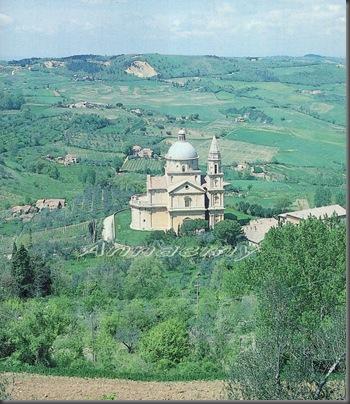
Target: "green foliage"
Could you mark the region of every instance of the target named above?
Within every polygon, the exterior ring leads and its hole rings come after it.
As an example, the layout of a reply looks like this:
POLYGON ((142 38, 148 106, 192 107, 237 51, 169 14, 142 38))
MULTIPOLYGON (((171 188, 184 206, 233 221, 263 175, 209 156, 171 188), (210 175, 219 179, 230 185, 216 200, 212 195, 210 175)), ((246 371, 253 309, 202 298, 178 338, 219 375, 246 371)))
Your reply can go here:
POLYGON ((124 159, 118 156, 114 158, 113 162, 113 166, 117 172, 120 170, 123 165, 124 159))
POLYGON ((231 220, 224 220, 214 225, 213 234, 216 240, 235 246, 239 237, 243 233, 240 225, 237 221, 231 220))
POLYGON ((20 298, 27 298, 35 296, 48 296, 51 292, 51 284, 52 286, 51 272, 49 267, 41 257, 30 254, 28 250, 22 245, 21 245, 18 250, 15 244, 14 245, 11 261, 11 273, 14 284, 12 293, 20 298))
POLYGON ((15 282, 15 293, 18 297, 23 298, 27 298, 33 295, 34 274, 33 265, 29 254, 26 248, 22 244, 17 251, 16 247, 13 252, 13 256, 11 260, 12 264, 12 275, 15 282))
POLYGON ((40 297, 47 296, 51 294, 52 284, 51 270, 45 261, 37 256, 33 258, 34 278, 33 289, 34 287, 34 295, 40 297))
POLYGON ((314 202, 316 207, 325 206, 330 205, 332 200, 332 196, 331 192, 329 188, 319 187, 316 190, 314 198, 314 202))
POLYGON ((337 205, 338 204, 344 207, 346 206, 346 194, 345 190, 340 190, 336 193, 335 197, 335 201, 337 205))
POLYGON ((96 73, 100 71, 101 67, 97 64, 93 63, 83 60, 70 60, 72 61, 68 61, 66 65, 67 69, 76 72, 82 71, 88 73, 96 73))
POLYGON ((286 196, 281 196, 276 202, 276 206, 271 208, 269 207, 263 207, 262 205, 255 203, 250 203, 247 201, 240 201, 237 205, 237 209, 243 212, 252 216, 265 217, 272 217, 277 215, 286 211, 287 208, 290 204, 290 199, 286 196))
POLYGON ((48 171, 48 175, 52 178, 54 179, 58 179, 60 176, 60 174, 57 168, 58 167, 52 166, 50 166, 48 171))
POLYGON ((176 234, 174 230, 170 229, 171 230, 163 231, 162 230, 156 231, 152 231, 149 235, 147 241, 148 244, 152 244, 158 242, 162 242, 166 243, 169 242, 171 243, 176 238, 176 234))
POLYGON ((262 111, 253 106, 250 107, 245 107, 239 108, 231 107, 224 111, 226 113, 225 114, 237 116, 244 116, 247 121, 258 122, 266 123, 271 124, 273 120, 270 116, 267 115, 262 111))
POLYGON ((128 298, 133 298, 137 297, 144 298, 152 298, 161 293, 164 286, 164 279, 161 261, 152 257, 139 257, 132 262, 126 276, 125 283, 125 293, 128 298))
POLYGON ((189 346, 189 339, 185 324, 176 318, 173 318, 160 323, 150 330, 143 338, 141 348, 142 355, 148 360, 157 364, 161 368, 169 368, 180 362, 188 355, 190 347, 189 346))
POLYGON ((236 273, 230 280, 237 285, 231 290, 239 296, 249 291, 255 294, 258 300, 258 309, 256 321, 256 347, 240 353, 232 366, 231 381, 242 383, 244 399, 282 399, 319 398, 328 392, 325 386, 329 378, 328 372, 341 371, 344 362, 345 342, 345 226, 333 218, 325 221, 314 219, 305 220, 297 226, 289 224, 269 231, 256 257, 235 268, 236 273), (331 371, 333 364, 336 368, 331 371))
POLYGON ((83 183, 88 184, 94 185, 96 182, 96 172, 93 168, 89 167, 87 168, 81 172, 80 177, 80 179, 83 183))
POLYGON ((0 91, 0 110, 20 110, 22 106, 25 102, 24 97, 21 95, 9 94, 11 93, 0 91))
POLYGON ((41 301, 32 300, 25 303, 12 302, 12 310, 15 315, 15 317, 8 321, 7 325, 9 328, 10 342, 13 352, 11 356, 12 360, 30 364, 41 364, 48 366, 52 366, 52 345, 56 338, 68 328, 69 321, 61 301, 59 305, 56 301, 50 301, 45 304, 41 301))
POLYGON ((182 225, 180 229, 180 234, 183 235, 194 235, 197 231, 202 230, 207 231, 209 228, 208 221, 204 219, 194 219, 192 220, 186 220, 182 225))

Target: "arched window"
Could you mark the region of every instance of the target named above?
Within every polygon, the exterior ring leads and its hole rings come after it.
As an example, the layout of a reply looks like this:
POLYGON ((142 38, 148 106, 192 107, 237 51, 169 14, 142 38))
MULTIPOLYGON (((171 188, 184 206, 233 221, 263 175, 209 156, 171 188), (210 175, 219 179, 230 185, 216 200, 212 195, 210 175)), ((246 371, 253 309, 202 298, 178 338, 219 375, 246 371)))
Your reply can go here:
POLYGON ((219 205, 220 199, 219 195, 215 195, 214 198, 214 205, 217 206, 219 205))
POLYGON ((184 166, 186 165, 182 165, 182 172, 185 172, 186 167, 184 166))
POLYGON ((214 166, 214 173, 217 174, 218 172, 218 166, 216 163, 214 166))
POLYGON ((185 205, 185 207, 191 207, 191 205, 192 199, 190 197, 186 196, 184 199, 185 205))

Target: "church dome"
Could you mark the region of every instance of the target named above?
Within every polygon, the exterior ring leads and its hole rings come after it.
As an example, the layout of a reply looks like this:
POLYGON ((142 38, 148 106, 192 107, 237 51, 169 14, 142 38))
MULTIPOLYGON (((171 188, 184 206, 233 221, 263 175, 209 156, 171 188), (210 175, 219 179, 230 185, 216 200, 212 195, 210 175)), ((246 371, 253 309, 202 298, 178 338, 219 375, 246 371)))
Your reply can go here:
POLYGON ((171 146, 168 151, 167 155, 165 156, 167 159, 174 160, 186 160, 197 159, 198 155, 195 149, 190 143, 186 141, 185 135, 185 131, 183 129, 179 131, 178 136, 178 140, 173 144, 171 146))

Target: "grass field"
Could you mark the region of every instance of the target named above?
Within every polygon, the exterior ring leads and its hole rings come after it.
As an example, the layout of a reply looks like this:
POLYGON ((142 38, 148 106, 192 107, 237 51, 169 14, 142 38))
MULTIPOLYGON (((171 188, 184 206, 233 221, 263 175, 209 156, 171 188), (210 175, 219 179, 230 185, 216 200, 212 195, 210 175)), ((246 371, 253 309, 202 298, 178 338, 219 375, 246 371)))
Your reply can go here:
POLYGON ((130 229, 131 217, 131 213, 130 209, 128 209, 115 214, 115 227, 116 241, 122 244, 131 245, 139 245, 143 244, 151 233, 150 231, 138 231, 130 229))

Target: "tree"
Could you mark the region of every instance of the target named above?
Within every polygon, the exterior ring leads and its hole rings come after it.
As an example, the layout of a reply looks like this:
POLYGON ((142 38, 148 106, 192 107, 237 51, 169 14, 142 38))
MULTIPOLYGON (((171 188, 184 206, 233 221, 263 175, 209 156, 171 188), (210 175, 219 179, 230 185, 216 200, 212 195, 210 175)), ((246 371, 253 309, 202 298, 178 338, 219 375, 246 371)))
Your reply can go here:
POLYGON ((188 220, 184 221, 180 229, 180 234, 183 235, 192 235, 196 233, 196 231, 203 229, 206 230, 209 228, 208 221, 204 219, 195 219, 191 220, 188 220))
POLYGON ((52 286, 51 271, 49 267, 43 259, 37 256, 33 258, 34 278, 34 284, 33 284, 35 296, 41 297, 50 295, 52 286))
POLYGON ((236 296, 252 293, 257 297, 258 305, 256 314, 255 345, 238 353, 232 365, 231 374, 231 398, 237 398, 234 384, 240 383, 243 399, 307 399, 330 398, 330 390, 326 387, 331 374, 337 373, 344 374, 345 349, 346 344, 345 309, 345 285, 346 235, 345 226, 333 218, 323 221, 314 218, 303 221, 298 225, 287 224, 269 231, 256 256, 235 267, 226 281, 233 281, 232 293, 236 296))
POLYGON ((287 196, 281 196, 276 202, 275 208, 279 211, 286 211, 286 209, 290 206, 291 202, 290 198, 287 196))
POLYGON ((136 297, 145 298, 151 298, 161 293, 161 292, 164 287, 164 279, 161 260, 153 257, 137 257, 131 264, 126 276, 124 289, 127 297, 131 299, 136 297))
POLYGON ((33 295, 34 272, 33 267, 30 256, 26 248, 22 244, 19 249, 14 248, 13 253, 11 260, 12 265, 11 272, 15 282, 16 295, 21 298, 27 298, 33 295))
POLYGON ((242 230, 240 225, 237 221, 233 220, 224 220, 214 225, 213 234, 216 240, 229 244, 233 246, 236 245, 238 237, 242 234, 242 230))
POLYGON ((143 333, 149 330, 156 320, 156 313, 153 307, 151 307, 149 303, 136 299, 135 299, 121 309, 117 320, 114 325, 110 330, 111 335, 123 344, 127 349, 128 353, 133 353, 143 333))
POLYGON ((15 318, 11 324, 10 340, 14 347, 13 359, 33 365, 37 365, 52 366, 52 346, 57 337, 63 333, 67 328, 69 324, 69 317, 67 314, 66 302, 61 299, 57 301, 50 300, 45 304, 39 301, 33 299, 19 305, 18 314, 20 321, 15 318))
POLYGON ((150 362, 158 363, 162 363, 168 366, 173 366, 183 360, 188 355, 190 350, 189 339, 185 323, 176 318, 172 318, 158 324, 149 331, 143 338, 141 342, 141 355, 150 362))
POLYGON ((122 157, 116 156, 113 161, 113 167, 115 168, 116 172, 120 172, 118 171, 120 170, 122 166, 124 161, 122 157))
POLYGON ((57 168, 58 167, 53 166, 50 166, 48 172, 49 176, 54 179, 58 179, 60 177, 60 173, 57 168))
POLYGON ((94 169, 90 167, 89 167, 81 173, 80 178, 80 180, 84 183, 88 183, 92 185, 94 185, 96 182, 96 173, 94 169))
POLYGON ((316 190, 314 198, 314 202, 316 207, 324 206, 332 204, 331 203, 332 195, 330 189, 328 188, 322 187, 318 187, 316 190))
POLYGON ((341 189, 336 193, 335 198, 336 203, 344 207, 346 206, 346 194, 345 190, 341 189))

